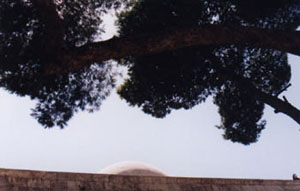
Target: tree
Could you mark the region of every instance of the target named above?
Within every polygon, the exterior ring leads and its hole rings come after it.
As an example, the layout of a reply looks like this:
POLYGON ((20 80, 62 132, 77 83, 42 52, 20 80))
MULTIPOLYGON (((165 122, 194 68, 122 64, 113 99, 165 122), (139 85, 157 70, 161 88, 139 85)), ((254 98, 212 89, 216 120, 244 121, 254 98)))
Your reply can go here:
POLYGON ((160 1, 156 0, 130 1, 113 0, 101 1, 62 1, 54 3, 50 0, 19 0, 12 3, 5 0, 0 3, 0 42, 1 76, 0 85, 9 91, 22 96, 27 95, 39 101, 32 113, 44 127, 58 126, 63 127, 78 109, 92 111, 98 108, 115 84, 111 65, 104 60, 115 59, 128 66, 130 78, 120 88, 118 93, 131 104, 141 106, 143 111, 157 117, 163 117, 173 109, 183 108, 188 109, 205 100, 207 96, 213 95, 222 117, 220 128, 225 129, 225 138, 248 144, 255 141, 266 124, 261 118, 265 102, 275 108, 277 112, 283 112, 300 124, 300 111, 285 100, 278 99, 278 95, 288 87, 290 78, 290 68, 287 62, 286 51, 300 55, 300 43, 299 32, 294 32, 299 23, 299 15, 300 9, 297 0, 275 1, 266 0, 262 1, 200 0, 183 1, 175 0, 160 1), (95 42, 95 38, 102 32, 99 28, 101 21, 101 13, 112 7, 120 7, 121 3, 127 8, 125 12, 120 14, 118 23, 120 27, 119 36, 104 42, 95 42), (249 89, 254 94, 249 96, 249 89))
MULTIPOLYGON (((261 119, 265 103, 275 106, 268 99, 272 99, 288 86, 290 78, 290 68, 287 62, 286 54, 272 49, 255 48, 236 45, 225 45, 219 47, 217 43, 204 46, 195 46, 177 50, 161 52, 154 55, 140 56, 134 56, 123 59, 123 63, 129 67, 129 78, 119 90, 119 94, 131 105, 137 105, 145 112, 157 117, 164 117, 174 109, 184 108, 189 109, 202 102, 210 95, 214 95, 215 104, 219 107, 219 112, 222 118, 222 123, 219 127, 225 130, 224 137, 228 139, 246 144, 256 141, 260 133, 264 129, 266 122, 261 119)), ((120 29, 120 36, 128 36, 141 33, 155 33, 175 28, 188 28, 205 27, 209 24, 244 26, 250 26, 260 28, 268 28, 286 31, 295 30, 297 13, 285 16, 291 8, 287 3, 278 3, 271 7, 267 4, 256 2, 255 9, 251 11, 250 1, 236 4, 232 1, 206 1, 192 0, 188 1, 172 0, 164 1, 140 1, 131 11, 121 14, 119 21, 120 29)), ((299 124, 300 117, 299 112, 296 108, 294 118, 299 124)))
POLYGON ((101 22, 101 4, 97 1, 65 1, 59 4, 55 4, 51 1, 43 0, 45 1, 38 0, 26 1, 20 0, 12 1, 1 1, 0 14, 0 60, 1 64, 0 73, 0 86, 11 92, 21 96, 29 95, 33 99, 38 100, 36 107, 31 114, 45 127, 51 127, 55 125, 63 127, 76 111, 80 110, 85 110, 92 111, 98 108, 102 101, 109 93, 114 86, 114 82, 111 65, 98 62, 91 62, 90 66, 80 71, 70 72, 66 74, 48 75, 43 74, 46 67, 58 67, 63 64, 61 57, 64 52, 85 44, 93 42, 97 34, 102 32, 98 27, 101 22))

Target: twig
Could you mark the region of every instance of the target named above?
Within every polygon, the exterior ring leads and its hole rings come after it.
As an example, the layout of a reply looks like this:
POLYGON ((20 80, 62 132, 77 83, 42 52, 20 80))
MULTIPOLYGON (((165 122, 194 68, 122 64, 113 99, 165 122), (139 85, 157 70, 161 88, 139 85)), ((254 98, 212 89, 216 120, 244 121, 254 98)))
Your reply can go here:
POLYGON ((275 95, 277 97, 283 92, 287 90, 291 85, 291 83, 290 83, 280 91, 275 95))

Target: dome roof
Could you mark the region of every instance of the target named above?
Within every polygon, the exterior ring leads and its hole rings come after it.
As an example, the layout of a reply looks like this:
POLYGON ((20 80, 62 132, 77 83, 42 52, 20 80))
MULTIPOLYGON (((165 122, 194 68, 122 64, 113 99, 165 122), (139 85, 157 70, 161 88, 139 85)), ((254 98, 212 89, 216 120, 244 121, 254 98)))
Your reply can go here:
POLYGON ((148 164, 147 164, 140 162, 121 162, 109 166, 101 170, 99 173, 104 174, 109 174, 124 175, 143 176, 167 176, 165 173, 158 169, 148 164))

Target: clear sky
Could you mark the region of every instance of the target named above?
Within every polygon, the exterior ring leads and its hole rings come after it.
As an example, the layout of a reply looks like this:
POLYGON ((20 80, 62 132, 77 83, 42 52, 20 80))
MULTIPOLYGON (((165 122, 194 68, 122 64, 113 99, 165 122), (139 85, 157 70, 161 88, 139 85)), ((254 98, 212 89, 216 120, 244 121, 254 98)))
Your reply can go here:
MULTIPOLYGON (((267 121, 267 126, 257 143, 247 146, 226 141, 222 137, 222 130, 217 129, 214 125, 219 125, 220 119, 217 109, 212 103, 212 99, 208 99, 205 103, 197 106, 190 110, 184 110, 174 111, 164 119, 156 119, 143 113, 140 109, 128 106, 126 102, 120 99, 115 92, 102 104, 100 111, 90 114, 86 112, 82 112, 75 115, 66 128, 62 130, 58 128, 44 129, 30 115, 30 110, 36 103, 28 98, 23 98, 12 95, 0 88, 0 168, 7 168, 56 171, 83 172, 93 173, 98 172, 108 165, 122 161, 139 161, 151 164, 171 176, 221 177, 226 178, 255 178, 278 179, 290 179, 293 173, 300 173, 300 128, 298 124, 288 117, 282 114, 275 114, 271 108, 266 106, 264 117, 267 121)), ((300 107, 300 58, 295 56, 289 56, 289 60, 292 67, 292 85, 287 92, 283 93, 294 106, 300 107)), ((107 36, 112 35, 112 31, 107 36)))

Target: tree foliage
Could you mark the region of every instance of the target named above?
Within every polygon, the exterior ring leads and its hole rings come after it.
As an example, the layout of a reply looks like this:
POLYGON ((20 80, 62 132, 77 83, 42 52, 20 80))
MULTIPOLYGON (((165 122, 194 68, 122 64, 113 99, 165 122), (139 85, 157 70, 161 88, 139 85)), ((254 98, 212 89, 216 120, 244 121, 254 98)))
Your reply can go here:
MULTIPOLYGON (((101 52, 90 51, 98 45, 95 41, 104 30, 100 27, 102 22, 101 16, 112 8, 117 9, 121 7, 125 10, 118 16, 119 38, 129 39, 137 34, 150 34, 159 36, 162 31, 170 31, 178 29, 203 28, 212 25, 235 27, 248 26, 260 29, 269 29, 287 32, 295 30, 299 24, 300 12, 300 5, 298 0, 245 0, 241 1, 231 0, 163 0, 105 0, 101 1, 91 0, 84 1, 22 0, 11 1, 3 0, 0 4, 0 87, 20 96, 28 96, 37 101, 36 107, 32 110, 32 115, 45 127, 59 126, 63 128, 71 117, 79 110, 85 110, 92 111, 97 110, 115 85, 114 72, 111 64, 98 59, 97 55, 106 54, 105 50, 109 50, 115 38, 110 41, 105 42, 101 52), (74 69, 79 63, 76 53, 83 57, 80 64, 87 67, 81 70, 74 69), (66 73, 55 73, 50 69, 69 67, 66 73)), ((132 55, 118 60, 120 64, 127 66, 129 77, 117 91, 130 105, 140 107, 144 112, 160 118, 164 117, 175 109, 189 109, 205 101, 208 96, 213 96, 222 119, 219 128, 224 129, 224 137, 233 141, 248 144, 256 141, 266 124, 262 118, 265 100, 261 99, 250 90, 255 90, 276 98, 288 85, 291 77, 291 73, 286 53, 275 50, 227 44, 226 45, 192 46, 174 50, 136 56, 132 55), (242 85, 239 79, 246 80, 242 85)))
MULTIPOLYGON (((125 99, 129 104, 141 107, 143 111, 156 117, 164 117, 174 109, 189 109, 202 102, 210 95, 214 95, 214 102, 218 107, 223 123, 218 127, 225 130, 224 137, 233 141, 248 144, 256 141, 266 124, 261 118, 263 114, 264 104, 245 89, 241 89, 236 83, 222 74, 223 69, 229 70, 232 74, 248 79, 255 87, 268 94, 275 95, 288 85, 291 75, 286 54, 281 52, 269 49, 229 46, 192 47, 173 51, 168 51, 149 56, 131 57, 123 59, 123 63, 129 67, 129 77, 118 91, 121 97, 125 99)), ((176 0, 167 0, 163 1, 155 0, 150 1, 144 0, 136 4, 130 11, 124 12, 119 16, 120 36, 132 35, 142 33, 154 33, 180 27, 204 26, 208 24, 250 26, 283 30, 294 30, 298 23, 299 15, 299 6, 296 1, 270 3, 269 1, 243 1, 217 0, 213 1, 197 0, 184 1, 176 0)))
POLYGON ((61 49, 49 50, 49 42, 47 42, 47 33, 46 26, 37 10, 30 1, 17 0, 15 1, 2 0, 0 6, 0 86, 11 92, 21 96, 27 95, 38 101, 36 108, 32 110, 32 114, 43 126, 47 127, 58 126, 63 127, 76 111, 85 109, 92 111, 98 108, 101 102, 109 93, 114 84, 111 68, 110 64, 95 63, 89 68, 83 71, 76 72, 60 75, 45 75, 45 68, 50 65, 58 66, 62 64, 57 56, 56 51, 68 50, 93 41, 99 32, 99 24, 101 23, 100 12, 100 8, 101 4, 97 1, 62 1, 57 7, 57 11, 62 21, 63 29, 63 40, 61 49))

